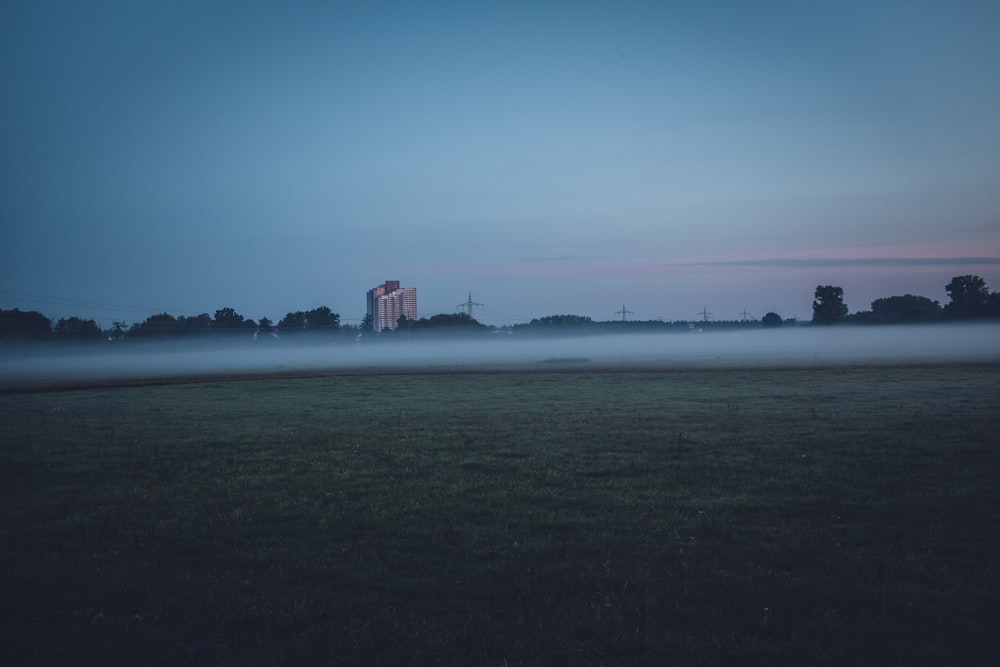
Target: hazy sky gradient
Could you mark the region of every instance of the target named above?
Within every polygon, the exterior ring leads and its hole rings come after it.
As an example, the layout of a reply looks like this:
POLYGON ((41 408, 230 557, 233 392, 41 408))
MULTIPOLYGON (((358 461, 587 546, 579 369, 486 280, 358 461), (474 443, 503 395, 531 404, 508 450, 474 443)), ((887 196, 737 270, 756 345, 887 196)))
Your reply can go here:
POLYGON ((563 312, 610 320, 623 304, 639 319, 694 319, 704 306, 719 319, 737 319, 741 311, 808 318, 816 284, 841 284, 851 311, 865 309, 877 297, 914 292, 944 302, 950 276, 976 272, 1000 290, 1000 6, 992 2, 418 2, 63 2, 32 1, 0 4, 0 307, 36 308, 49 315, 137 321, 157 312, 192 315, 229 306, 254 319, 327 305, 350 321, 364 316, 366 290, 391 278, 418 289, 420 315, 450 312, 471 292, 482 321, 500 325, 563 312))

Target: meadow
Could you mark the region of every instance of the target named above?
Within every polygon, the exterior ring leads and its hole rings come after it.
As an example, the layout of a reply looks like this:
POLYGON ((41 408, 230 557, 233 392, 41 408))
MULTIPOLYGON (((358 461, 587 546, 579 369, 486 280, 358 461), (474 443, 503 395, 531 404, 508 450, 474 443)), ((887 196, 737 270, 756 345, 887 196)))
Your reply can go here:
POLYGON ((332 372, 311 377, 268 376, 0 393, 0 648, 3 664, 382 665, 686 665, 995 664, 1000 541, 1000 365, 952 364, 765 369, 611 369, 547 367, 515 372, 332 372))

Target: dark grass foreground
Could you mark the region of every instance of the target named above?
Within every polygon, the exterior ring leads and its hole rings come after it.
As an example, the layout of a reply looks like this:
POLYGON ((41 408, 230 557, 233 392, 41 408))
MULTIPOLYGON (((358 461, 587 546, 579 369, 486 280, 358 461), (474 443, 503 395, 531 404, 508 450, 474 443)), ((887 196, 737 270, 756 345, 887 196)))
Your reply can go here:
POLYGON ((0 395, 0 662, 6 665, 77 664, 179 665, 410 664, 543 665, 781 664, 993 665, 997 655, 1000 545, 1000 372, 996 366, 829 370, 350 375, 308 379, 269 379, 0 395))

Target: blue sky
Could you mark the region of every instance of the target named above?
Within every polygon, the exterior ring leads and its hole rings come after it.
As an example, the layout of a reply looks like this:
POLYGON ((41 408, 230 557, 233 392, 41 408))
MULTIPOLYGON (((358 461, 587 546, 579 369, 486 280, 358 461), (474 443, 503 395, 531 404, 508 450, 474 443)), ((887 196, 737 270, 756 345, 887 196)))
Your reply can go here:
POLYGON ((610 320, 623 304, 640 319, 693 319, 705 307, 719 319, 737 319, 742 310, 808 318, 816 284, 841 284, 852 312, 880 297, 913 292, 946 302, 944 286, 953 275, 976 273, 1000 290, 1000 6, 993 2, 659 2, 643 3, 133 2, 35 2, 3 2, 0 14, 0 306, 38 309, 50 316, 136 321, 158 312, 192 315, 230 306, 254 320, 327 304, 349 321, 364 316, 364 291, 390 278, 418 288, 420 314, 451 312, 471 291, 482 321, 500 325, 563 312, 610 320))

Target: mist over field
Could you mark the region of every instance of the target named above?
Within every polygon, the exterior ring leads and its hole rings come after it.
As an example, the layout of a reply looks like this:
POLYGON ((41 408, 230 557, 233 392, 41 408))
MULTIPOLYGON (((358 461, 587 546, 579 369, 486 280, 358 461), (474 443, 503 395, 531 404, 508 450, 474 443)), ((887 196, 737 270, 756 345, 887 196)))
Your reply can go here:
POLYGON ((8 347, 0 357, 0 386, 7 388, 48 383, 153 379, 190 376, 372 370, 481 370, 577 368, 675 368, 766 367, 826 365, 1000 362, 1000 324, 951 324, 923 326, 800 328, 746 331, 593 335, 555 338, 532 338, 498 335, 481 340, 403 340, 362 342, 353 344, 305 343, 287 340, 256 342, 231 340, 210 345, 183 343, 111 344, 101 350, 92 347, 62 348, 47 345, 13 350, 8 347))

